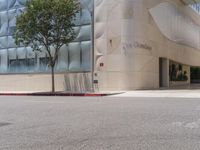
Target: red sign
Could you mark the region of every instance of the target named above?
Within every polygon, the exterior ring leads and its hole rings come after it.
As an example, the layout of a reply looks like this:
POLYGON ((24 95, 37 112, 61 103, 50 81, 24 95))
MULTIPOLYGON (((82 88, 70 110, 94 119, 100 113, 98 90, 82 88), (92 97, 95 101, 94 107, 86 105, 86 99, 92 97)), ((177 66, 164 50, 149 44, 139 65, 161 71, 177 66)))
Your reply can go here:
POLYGON ((104 63, 100 63, 100 67, 103 67, 104 65, 104 63))

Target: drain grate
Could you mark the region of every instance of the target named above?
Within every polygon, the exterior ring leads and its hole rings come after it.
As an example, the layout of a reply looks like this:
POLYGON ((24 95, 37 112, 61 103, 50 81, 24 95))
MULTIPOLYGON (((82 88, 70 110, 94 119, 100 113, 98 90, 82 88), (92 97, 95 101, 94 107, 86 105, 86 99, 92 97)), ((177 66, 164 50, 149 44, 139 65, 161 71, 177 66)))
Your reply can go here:
POLYGON ((11 123, 4 122, 0 122, 0 127, 7 126, 11 124, 11 123))

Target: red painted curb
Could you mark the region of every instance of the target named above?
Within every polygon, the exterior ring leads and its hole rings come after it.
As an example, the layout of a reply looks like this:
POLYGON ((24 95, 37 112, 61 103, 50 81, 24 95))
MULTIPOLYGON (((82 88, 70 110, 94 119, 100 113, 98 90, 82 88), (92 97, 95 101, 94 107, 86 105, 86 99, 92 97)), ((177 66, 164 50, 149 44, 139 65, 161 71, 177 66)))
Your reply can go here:
POLYGON ((108 96, 113 94, 108 94, 104 93, 100 94, 94 93, 0 93, 0 96, 69 96, 84 97, 95 97, 108 96))

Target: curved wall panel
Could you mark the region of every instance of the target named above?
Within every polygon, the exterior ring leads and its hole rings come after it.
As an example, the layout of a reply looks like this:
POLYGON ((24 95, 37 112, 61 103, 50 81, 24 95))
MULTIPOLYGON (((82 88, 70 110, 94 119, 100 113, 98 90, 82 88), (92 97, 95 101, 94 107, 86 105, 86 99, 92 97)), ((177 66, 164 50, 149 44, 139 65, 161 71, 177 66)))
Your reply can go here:
POLYGON ((8 47, 14 48, 12 47, 17 47, 15 43, 15 41, 13 37, 12 36, 8 36, 8 47))
POLYGON ((91 51, 92 45, 90 41, 88 42, 87 40, 86 42, 82 42, 81 45, 81 55, 82 53, 81 58, 81 68, 86 71, 88 70, 89 71, 91 67, 91 60, 90 62, 91 58, 90 60, 91 56, 91 51))
POLYGON ((0 0, 0 11, 5 11, 7 8, 7 0, 0 0))
POLYGON ((69 45, 69 59, 70 57, 69 64, 69 70, 72 71, 79 71, 80 69, 81 58, 80 55, 80 49, 81 49, 80 47, 80 43, 72 43, 70 44, 69 45))
POLYGON ((91 22, 91 14, 89 10, 85 9, 83 9, 81 13, 81 24, 90 24, 91 22))
POLYGON ((22 47, 21 48, 17 48, 17 58, 20 59, 25 59, 27 57, 27 53, 26 50, 27 52, 26 48, 22 47))
POLYGON ((27 55, 26 57, 29 58, 35 58, 36 54, 35 56, 35 52, 32 51, 31 47, 28 47, 26 48, 27 52, 26 51, 27 55))
POLYGON ((79 35, 77 37, 78 41, 89 41, 90 40, 91 32, 91 26, 89 25, 87 26, 82 26, 79 32, 79 35))
POLYGON ((96 38, 96 53, 97 57, 99 55, 106 55, 107 49, 107 40, 102 38, 98 38, 97 40, 96 38))
POLYGON ((7 37, 0 37, 0 49, 4 49, 7 48, 7 43, 8 45, 7 41, 7 37))
POLYGON ((9 48, 8 51, 8 58, 9 60, 13 60, 17 58, 17 49, 15 48, 9 48))
POLYGON ((27 0, 8 0, 8 7, 9 9, 21 7, 25 7, 24 6, 27 0))
POLYGON ((64 46, 62 46, 60 51, 59 54, 58 58, 59 57, 58 62, 59 66, 58 64, 56 68, 58 70, 62 70, 67 71, 68 69, 68 48, 65 44, 64 46))
POLYGON ((7 34, 8 25, 8 21, 7 12, 0 12, 0 36, 6 36, 7 34))
POLYGON ((104 58, 107 52, 107 16, 108 18, 107 11, 107 0, 95 0, 95 33, 95 67, 99 72, 100 70, 100 63, 102 63, 104 62, 104 58))
POLYGON ((0 60, 0 71, 1 73, 5 73, 6 72, 8 68, 8 64, 7 53, 7 49, 2 50, 0 52, 0 57, 1 55, 0 60))
POLYGON ((162 34, 166 36, 168 39, 173 41, 177 43, 186 45, 200 50, 200 27, 194 23, 191 19, 184 15, 177 7, 170 3, 166 2, 165 2, 158 5, 151 9, 150 8, 150 12, 153 18, 160 30, 162 34))
POLYGON ((200 3, 200 0, 182 0, 182 3, 183 1, 186 5, 193 4, 200 3))
POLYGON ((120 64, 127 64, 128 58, 127 60, 123 59, 125 53, 123 50, 123 43, 128 43, 126 42, 132 43, 133 41, 134 36, 133 31, 134 26, 133 19, 134 21, 133 15, 134 15, 133 11, 133 7, 135 3, 135 0, 102 0, 100 1, 96 0, 95 3, 95 59, 97 71, 116 71, 116 70, 120 71, 128 67, 120 64), (120 60, 115 63, 115 65, 111 62, 110 57, 122 58, 121 61, 125 60, 126 62, 120 62, 120 60), (103 66, 99 67, 99 65, 101 65, 104 64, 103 66))

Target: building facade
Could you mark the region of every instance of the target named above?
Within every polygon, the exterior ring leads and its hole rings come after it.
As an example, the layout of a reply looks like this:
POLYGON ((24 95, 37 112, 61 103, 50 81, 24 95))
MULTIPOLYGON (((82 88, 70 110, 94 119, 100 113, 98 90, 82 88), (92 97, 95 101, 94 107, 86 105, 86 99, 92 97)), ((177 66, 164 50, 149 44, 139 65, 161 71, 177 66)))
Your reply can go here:
POLYGON ((190 84, 190 66, 200 66, 200 18, 197 5, 193 5, 194 1, 187 0, 187 3, 182 0, 126 0, 116 1, 102 0, 100 1, 96 1, 95 10, 95 33, 96 37, 95 42, 95 61, 96 77, 99 82, 98 88, 101 90, 117 90, 152 89, 162 87, 166 87, 190 84))
MULTIPOLYGON (((102 0, 80 0, 82 9, 78 15, 75 29, 77 36, 76 40, 68 45, 62 47, 56 67, 56 90, 60 91, 64 91, 82 92, 91 91, 94 83, 94 91, 117 91, 141 89, 153 89, 161 87, 166 87, 190 84, 190 66, 200 66, 200 18, 198 5, 192 3, 192 0, 102 0)), ((47 62, 49 57, 44 53, 33 53, 30 47, 17 47, 14 43, 12 36, 13 31, 15 27, 15 17, 25 10, 25 0, 0 0, 0 79, 0 91, 49 91, 51 88, 51 79, 47 62)))
MULTIPOLYGON (((32 51, 31 47, 17 46, 12 36, 16 25, 16 17, 26 10, 25 5, 27 0, 0 0, 0 69, 1 77, 3 80, 1 85, 3 90, 7 90, 42 91, 46 89, 48 90, 50 86, 50 80, 49 82, 50 72, 50 68, 48 64, 48 58, 46 53, 36 53, 32 51)), ((76 26, 74 29, 76 34, 76 38, 73 42, 68 45, 63 46, 60 51, 58 61, 55 68, 58 77, 56 79, 58 90, 68 89, 69 90, 90 90, 91 84, 91 75, 89 75, 91 68, 91 35, 92 31, 91 26, 91 9, 92 5, 90 0, 81 0, 81 8, 80 12, 76 16, 76 20, 75 22, 76 26), (82 89, 70 89, 75 86, 73 78, 81 78, 82 82, 82 89), (66 79, 68 83, 71 82, 71 84, 66 84, 66 79)), ((55 49, 52 48, 52 54, 55 49)))

